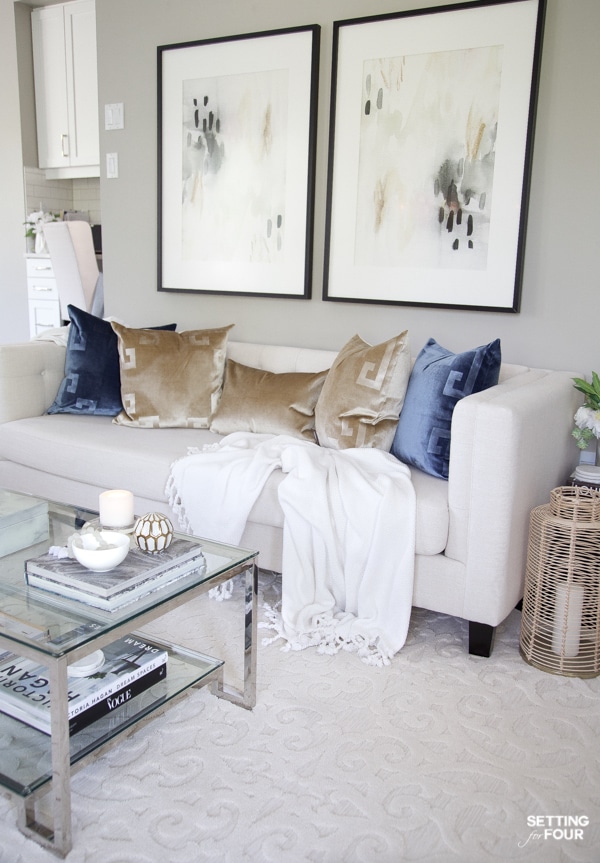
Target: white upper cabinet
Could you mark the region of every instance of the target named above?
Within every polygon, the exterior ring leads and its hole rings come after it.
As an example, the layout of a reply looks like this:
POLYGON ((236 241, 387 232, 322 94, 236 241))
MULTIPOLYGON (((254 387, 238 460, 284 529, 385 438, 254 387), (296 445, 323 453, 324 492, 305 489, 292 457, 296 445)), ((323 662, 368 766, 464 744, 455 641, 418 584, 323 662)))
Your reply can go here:
POLYGON ((68 3, 34 9, 32 13, 32 30, 39 167, 45 169, 48 177, 82 177, 99 176, 99 140, 95 0, 76 0, 68 3))

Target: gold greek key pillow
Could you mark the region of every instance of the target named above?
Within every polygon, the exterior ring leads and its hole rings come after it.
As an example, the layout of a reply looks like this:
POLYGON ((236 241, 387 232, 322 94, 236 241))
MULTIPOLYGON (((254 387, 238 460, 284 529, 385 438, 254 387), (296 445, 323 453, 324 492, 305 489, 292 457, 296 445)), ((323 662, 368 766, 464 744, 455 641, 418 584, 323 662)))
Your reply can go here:
POLYGON ((128 328, 115 322, 111 322, 118 341, 122 401, 124 409, 112 421, 119 424, 149 428, 179 427, 208 428, 211 416, 217 406, 221 394, 226 355, 227 334, 233 325, 213 329, 176 332, 128 328))
POLYGON ((223 392, 218 407, 211 420, 210 430, 223 435, 241 431, 246 432, 280 434, 315 440, 315 426, 314 409, 328 371, 316 373, 292 372, 288 373, 275 373, 246 366, 229 359, 226 364, 223 392))
POLYGON ((318 442, 322 446, 337 449, 360 447, 373 447, 389 451, 393 441, 409 379, 411 362, 407 330, 382 344, 371 346, 356 334, 342 349, 331 366, 315 408, 315 424, 318 442))

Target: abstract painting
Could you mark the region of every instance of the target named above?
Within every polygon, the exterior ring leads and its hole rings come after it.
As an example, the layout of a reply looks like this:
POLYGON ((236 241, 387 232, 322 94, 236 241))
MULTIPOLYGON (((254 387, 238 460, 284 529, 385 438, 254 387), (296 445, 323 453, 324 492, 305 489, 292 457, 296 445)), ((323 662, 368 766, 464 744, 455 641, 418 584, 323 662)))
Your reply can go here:
POLYGON ((310 297, 314 179, 314 146, 319 27, 313 26, 159 48, 159 290, 183 290, 204 292, 297 297, 310 297))
POLYGON ((501 0, 489 3, 445 7, 334 23, 334 84, 332 92, 324 299, 518 311, 520 297, 531 155, 544 0, 501 0))
POLYGON ((183 257, 187 259, 253 262, 258 261, 272 262, 285 253, 285 202, 288 70, 263 72, 187 81, 183 81, 182 224, 183 257))

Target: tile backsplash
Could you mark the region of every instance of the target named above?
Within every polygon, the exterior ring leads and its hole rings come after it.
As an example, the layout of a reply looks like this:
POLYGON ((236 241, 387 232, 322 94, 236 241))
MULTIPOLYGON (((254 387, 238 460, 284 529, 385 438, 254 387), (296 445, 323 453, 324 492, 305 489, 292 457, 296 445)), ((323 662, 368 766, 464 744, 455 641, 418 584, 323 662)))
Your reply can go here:
POLYGON ((101 224, 100 178, 82 178, 72 180, 73 186, 73 209, 78 210, 86 211, 90 213, 91 224, 101 224))
POLYGON ((100 178, 91 178, 51 180, 46 178, 45 173, 42 169, 25 167, 25 216, 31 212, 39 210, 41 205, 44 210, 54 212, 66 210, 78 210, 89 212, 91 224, 101 224, 100 178))

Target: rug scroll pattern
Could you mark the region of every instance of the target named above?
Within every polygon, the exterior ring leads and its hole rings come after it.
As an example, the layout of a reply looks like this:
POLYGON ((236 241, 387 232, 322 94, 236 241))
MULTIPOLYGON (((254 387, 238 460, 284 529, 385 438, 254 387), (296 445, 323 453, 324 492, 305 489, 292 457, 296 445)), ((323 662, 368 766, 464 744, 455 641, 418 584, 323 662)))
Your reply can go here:
MULTIPOLYGON (((519 614, 515 611, 498 631, 494 651, 489 661, 466 655, 466 623, 448 617, 414 609, 407 642, 388 668, 367 667, 352 654, 321 655, 314 649, 283 653, 275 644, 258 647, 258 704, 251 713, 215 698, 206 690, 194 691, 111 748, 73 777, 73 848, 67 863, 324 863, 505 863, 509 861, 594 863, 600 845, 599 682, 547 675, 525 664, 518 654, 519 614), (589 822, 579 839, 543 837, 544 827, 531 827, 528 818, 585 815, 589 822)), ((168 621, 189 646, 209 651, 224 642, 235 654, 243 592, 237 583, 231 601, 218 603, 205 597, 168 621)), ((53 863, 58 858, 22 837, 16 827, 16 806, 1 795, 0 863, 53 863)), ((269 574, 261 575, 261 599, 273 603, 278 599, 279 579, 269 574)), ((156 635, 169 633, 162 620, 152 625, 156 635)))

